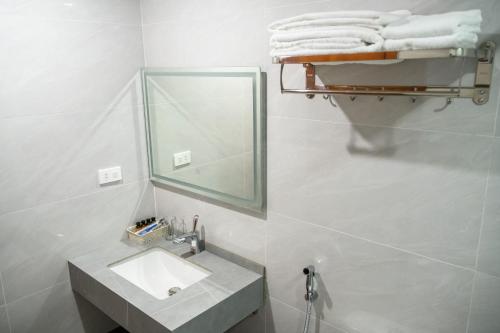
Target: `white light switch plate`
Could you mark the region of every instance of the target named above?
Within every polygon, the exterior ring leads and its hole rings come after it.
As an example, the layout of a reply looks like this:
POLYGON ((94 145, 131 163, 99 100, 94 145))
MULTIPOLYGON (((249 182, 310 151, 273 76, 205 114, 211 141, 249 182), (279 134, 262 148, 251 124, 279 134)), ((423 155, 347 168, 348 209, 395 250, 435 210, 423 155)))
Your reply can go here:
POLYGON ((99 169, 98 172, 98 180, 100 185, 116 182, 122 180, 122 174, 121 167, 119 166, 115 166, 117 167, 113 167, 104 169, 99 169))
POLYGON ((181 152, 174 154, 174 166, 177 167, 189 164, 191 163, 191 151, 183 151, 185 152, 181 152))

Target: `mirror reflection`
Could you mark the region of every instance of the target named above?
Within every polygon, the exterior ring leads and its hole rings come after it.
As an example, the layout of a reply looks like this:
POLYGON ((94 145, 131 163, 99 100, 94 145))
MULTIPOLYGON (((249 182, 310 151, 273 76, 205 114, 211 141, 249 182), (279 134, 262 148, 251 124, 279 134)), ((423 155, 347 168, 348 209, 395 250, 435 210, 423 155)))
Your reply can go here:
POLYGON ((257 68, 225 68, 205 70, 193 69, 173 70, 163 69, 147 70, 143 72, 146 106, 150 168, 152 180, 240 207, 255 210, 262 210, 262 127, 261 73, 257 68))

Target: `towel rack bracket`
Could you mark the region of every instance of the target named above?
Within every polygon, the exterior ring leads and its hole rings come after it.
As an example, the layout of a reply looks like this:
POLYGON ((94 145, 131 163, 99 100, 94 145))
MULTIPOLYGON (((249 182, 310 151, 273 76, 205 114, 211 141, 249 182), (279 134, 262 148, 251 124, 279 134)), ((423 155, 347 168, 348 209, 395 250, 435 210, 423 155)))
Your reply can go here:
POLYGON ((478 105, 482 105, 487 103, 489 99, 490 88, 494 66, 494 57, 496 48, 496 44, 492 41, 483 42, 478 50, 477 63, 474 86, 475 86, 474 93, 472 97, 473 102, 478 105))

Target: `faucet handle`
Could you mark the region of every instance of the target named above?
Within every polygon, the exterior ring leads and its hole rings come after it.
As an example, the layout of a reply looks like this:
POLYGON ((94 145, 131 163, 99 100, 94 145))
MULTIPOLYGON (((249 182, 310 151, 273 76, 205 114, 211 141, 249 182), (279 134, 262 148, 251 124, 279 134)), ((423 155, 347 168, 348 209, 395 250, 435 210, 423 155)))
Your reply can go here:
POLYGON ((192 231, 194 234, 196 230, 199 217, 199 215, 194 215, 193 220, 193 227, 192 231))

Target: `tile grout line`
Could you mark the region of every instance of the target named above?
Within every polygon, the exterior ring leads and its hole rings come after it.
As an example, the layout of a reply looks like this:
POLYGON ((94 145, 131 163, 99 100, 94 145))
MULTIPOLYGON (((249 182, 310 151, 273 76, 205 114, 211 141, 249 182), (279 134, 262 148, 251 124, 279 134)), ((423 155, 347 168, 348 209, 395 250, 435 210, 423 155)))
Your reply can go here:
POLYGON ((7 303, 6 297, 4 283, 5 285, 3 278, 2 272, 0 270, 0 283, 3 299, 3 305, 6 305, 7 303))
MULTIPOLYGON (((141 193, 139 198, 137 201, 136 205, 132 214, 134 219, 135 219, 138 217, 137 215, 144 201, 144 197, 146 193, 148 188, 148 184, 146 182, 142 185, 145 187, 141 190, 141 193)), ((128 221, 131 222, 135 222, 133 221, 128 221)))
POLYGON ((472 303, 473 297, 475 290, 476 282, 478 273, 476 272, 474 272, 472 283, 471 292, 468 306, 467 313, 466 324, 465 329, 465 333, 469 333, 470 329, 470 324, 472 308, 472 303))
POLYGON ((493 160, 493 156, 495 153, 495 149, 493 139, 491 145, 491 150, 488 163, 488 168, 484 191, 483 192, 483 203, 481 213, 480 224, 478 236, 478 240, 476 248, 474 267, 476 271, 478 268, 480 249, 482 235, 485 222, 485 218, 489 185, 493 160))
POLYGON ((9 329, 9 333, 13 332, 12 331, 12 329, 10 319, 9 311, 8 309, 6 296, 4 282, 3 277, 1 271, 0 273, 0 285, 2 290, 3 300, 5 308, 6 317, 7 321, 7 325, 9 329))
POLYGON ((474 268, 475 270, 472 283, 466 322, 466 333, 468 333, 470 329, 470 323, 472 312, 472 304, 477 282, 479 265, 479 259, 481 246, 481 242, 483 234, 485 221, 486 210, 488 195, 489 184, 490 180, 491 172, 493 161, 493 157, 495 153, 495 148, 493 138, 491 145, 491 150, 488 163, 488 168, 484 191, 483 194, 483 203, 481 213, 481 219, 479 230, 475 256, 474 268))
POLYGON ((154 210, 155 216, 158 218, 160 218, 158 214, 158 210, 157 193, 157 189, 155 185, 153 184, 152 183, 153 188, 153 192, 154 210))
MULTIPOLYGON (((145 26, 144 21, 144 11, 143 0, 139 0, 140 15, 141 25, 141 41, 143 57, 143 66, 147 68, 147 61, 145 41, 144 26, 145 26)), ((153 188, 153 199, 154 211, 154 215, 159 221, 158 208, 157 195, 156 186, 153 184, 151 184, 153 188)), ((144 120, 146 126, 147 120, 145 115, 147 110, 148 106, 144 104, 144 99, 142 102, 143 108, 142 112, 144 120)), ((149 174, 149 160, 148 163, 148 176, 146 177, 147 181, 150 181, 149 174)), ((146 150, 148 150, 147 143, 146 141, 146 150)), ((144 93, 141 87, 141 91, 144 95, 144 93)), ((141 76, 141 82, 142 80, 142 74, 141 76)), ((146 159, 149 159, 148 155, 146 159)))
POLYGON ((70 283, 69 277, 68 279, 67 279, 57 282, 50 286, 37 291, 23 296, 16 299, 8 303, 7 305, 13 304, 31 297, 35 296, 51 289, 57 287, 66 283, 70 283))
POLYGON ((144 17, 143 0, 139 0, 140 14, 141 24, 140 29, 141 27, 141 37, 143 56, 143 64, 145 68, 147 65, 146 50, 145 46, 144 29, 145 24, 144 23, 144 17))
MULTIPOLYGON (((496 136, 497 124, 498 119, 500 110, 500 98, 497 102, 495 118, 494 119, 493 136, 496 136)), ((500 93, 500 89, 499 88, 498 93, 500 93)))
POLYGON ((339 122, 330 120, 326 120, 294 117, 282 116, 271 115, 267 117, 270 118, 292 120, 304 121, 317 122, 326 124, 330 124, 338 126, 347 126, 351 127, 355 126, 373 128, 404 130, 416 132, 434 133, 441 134, 447 134, 461 136, 467 136, 489 138, 495 138, 494 134, 492 135, 478 134, 470 133, 458 132, 443 130, 434 130, 418 128, 402 127, 397 127, 381 125, 376 125, 364 123, 350 122, 339 122))
MULTIPOLYGON (((71 116, 75 115, 96 113, 97 114, 102 114, 102 109, 108 109, 109 105, 102 104, 91 108, 91 110, 72 111, 66 112, 62 111, 49 113, 31 114, 14 115, 0 116, 0 120, 7 120, 5 121, 27 118, 44 118, 62 116, 71 116)), ((110 111, 135 111, 139 113, 143 113, 142 108, 145 105, 141 102, 142 103, 132 104, 126 106, 116 107, 110 111)))
POLYGON ((74 200, 83 198, 89 196, 106 192, 116 189, 125 187, 149 180, 150 179, 146 178, 140 178, 134 181, 113 186, 114 187, 104 188, 94 191, 78 195, 58 200, 42 203, 32 206, 0 214, 0 218, 4 217, 11 214, 15 214, 24 212, 41 207, 49 205, 62 203, 67 202, 74 200))
POLYGON ((453 267, 471 272, 475 272, 474 268, 463 266, 445 261, 437 258, 429 257, 419 253, 407 250, 393 246, 388 244, 382 243, 358 236, 342 231, 313 223, 302 220, 296 218, 272 211, 270 211, 274 214, 290 219, 295 222, 300 224, 301 223, 327 230, 333 232, 355 239, 363 241, 380 246, 415 256, 419 257, 424 258, 433 262, 444 264, 453 267))
MULTIPOLYGON (((289 308, 290 309, 297 311, 305 315, 305 311, 304 311, 293 306, 275 297, 269 297, 271 298, 275 301, 289 308)), ((323 319, 319 318, 316 316, 311 315, 311 319, 319 319, 321 323, 322 322, 326 324, 326 325, 341 331, 345 333, 349 333, 348 332, 341 328, 337 326, 330 322, 323 319)))

